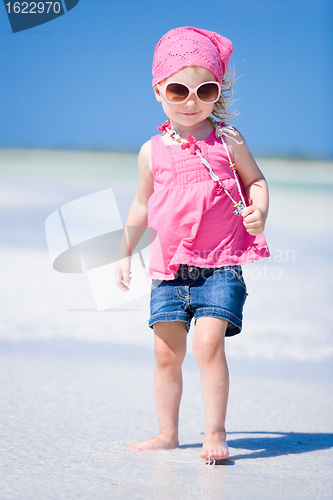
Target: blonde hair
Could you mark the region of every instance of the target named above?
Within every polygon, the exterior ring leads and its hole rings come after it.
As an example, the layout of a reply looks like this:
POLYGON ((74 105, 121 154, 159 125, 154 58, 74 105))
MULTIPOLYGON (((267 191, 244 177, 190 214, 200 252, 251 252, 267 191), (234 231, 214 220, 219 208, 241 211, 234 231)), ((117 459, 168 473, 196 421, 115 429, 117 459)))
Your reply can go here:
POLYGON ((228 67, 226 72, 222 79, 221 86, 221 95, 218 101, 214 105, 212 113, 213 116, 221 121, 231 120, 239 114, 235 111, 231 112, 228 110, 233 103, 234 103, 234 99, 232 99, 233 91, 233 84, 236 79, 234 70, 231 72, 228 67))

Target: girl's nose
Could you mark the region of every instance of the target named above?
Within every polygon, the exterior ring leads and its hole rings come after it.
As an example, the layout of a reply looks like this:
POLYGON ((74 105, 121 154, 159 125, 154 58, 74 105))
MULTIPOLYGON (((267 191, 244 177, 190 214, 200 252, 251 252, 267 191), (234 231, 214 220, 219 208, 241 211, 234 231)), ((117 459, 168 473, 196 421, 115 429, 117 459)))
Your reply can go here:
POLYGON ((196 98, 194 94, 190 94, 190 95, 186 103, 187 108, 188 107, 191 107, 196 106, 197 102, 196 104, 196 98))

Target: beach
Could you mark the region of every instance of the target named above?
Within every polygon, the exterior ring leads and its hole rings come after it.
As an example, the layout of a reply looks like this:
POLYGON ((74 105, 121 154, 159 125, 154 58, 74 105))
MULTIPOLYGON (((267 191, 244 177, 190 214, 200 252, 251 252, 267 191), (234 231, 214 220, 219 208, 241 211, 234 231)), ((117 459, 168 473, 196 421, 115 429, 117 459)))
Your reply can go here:
POLYGON ((226 341, 231 384, 226 426, 231 457, 219 465, 208 466, 198 457, 203 439, 204 415, 199 373, 191 349, 192 328, 189 334, 187 355, 184 364, 184 390, 180 414, 180 448, 169 451, 132 452, 127 448, 131 442, 149 437, 158 431, 153 392, 153 332, 148 327, 149 293, 115 307, 98 310, 86 273, 61 273, 53 269, 45 234, 45 221, 54 211, 80 198, 112 188, 123 224, 137 186, 136 154, 76 151, 0 150, 1 172, 1 331, 0 335, 1 417, 1 463, 0 498, 49 499, 162 498, 285 498, 293 496, 332 498, 333 432, 332 416, 333 356, 332 325, 332 252, 333 234, 330 214, 333 196, 333 163, 305 160, 257 159, 270 185, 270 212, 265 233, 271 252, 269 259, 245 265, 243 270, 249 293, 245 307, 243 333, 226 341))

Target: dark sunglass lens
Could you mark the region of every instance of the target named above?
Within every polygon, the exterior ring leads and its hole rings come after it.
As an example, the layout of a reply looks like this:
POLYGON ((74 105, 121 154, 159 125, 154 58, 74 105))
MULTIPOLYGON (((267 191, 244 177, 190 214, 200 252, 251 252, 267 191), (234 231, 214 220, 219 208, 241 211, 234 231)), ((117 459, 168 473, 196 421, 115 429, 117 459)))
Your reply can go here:
POLYGON ((166 90, 166 96, 168 100, 175 103, 184 101, 188 96, 189 93, 187 87, 181 84, 173 83, 167 85, 166 90))
POLYGON ((218 93, 219 92, 218 85, 213 83, 208 83, 200 86, 197 92, 199 99, 205 102, 212 102, 218 99, 219 96, 218 93))

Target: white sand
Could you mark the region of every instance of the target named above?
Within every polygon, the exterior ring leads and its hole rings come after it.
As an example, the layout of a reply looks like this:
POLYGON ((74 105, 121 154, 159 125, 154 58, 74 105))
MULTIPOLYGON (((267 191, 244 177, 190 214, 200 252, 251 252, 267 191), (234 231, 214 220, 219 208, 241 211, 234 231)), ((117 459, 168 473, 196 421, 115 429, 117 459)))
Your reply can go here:
POLYGON ((298 365, 294 373, 290 364, 230 363, 231 393, 227 423, 231 457, 224 466, 208 467, 199 457, 204 419, 198 371, 191 357, 186 360, 184 371, 184 393, 180 418, 180 449, 170 451, 132 453, 127 449, 131 441, 150 436, 157 428, 152 390, 153 362, 151 351, 140 348, 121 348, 111 344, 90 344, 66 341, 49 343, 42 342, 2 345, 1 366, 2 394, 1 427, 3 465, 0 498, 5 499, 18 496, 25 499, 64 498, 86 498, 91 499, 122 498, 126 492, 132 498, 200 498, 204 496, 216 499, 243 496, 273 498, 286 497, 289 486, 295 491, 319 492, 320 485, 332 485, 332 450, 333 446, 331 384, 325 379, 330 373, 318 372, 318 367, 298 365), (271 493, 263 496, 262 488, 271 493), (241 493, 251 487, 250 494, 241 493))
POLYGON ((260 165, 271 182, 271 210, 266 234, 272 253, 272 258, 243 267, 249 290, 242 335, 228 340, 227 347, 231 376, 231 390, 227 421, 231 458, 224 466, 209 467, 199 458, 204 419, 198 370, 193 359, 189 340, 189 354, 184 365, 184 395, 181 408, 180 448, 173 451, 132 453, 127 448, 131 441, 148 437, 157 430, 153 396, 153 370, 152 331, 147 327, 148 295, 117 309, 98 313, 85 276, 56 273, 51 266, 44 235, 44 222, 48 215, 60 206, 81 196, 112 186, 124 221, 135 189, 135 157, 103 154, 26 152, 3 151, 0 159, 3 168, 1 186, 1 319, 0 348, 1 405, 0 409, 2 476, 0 483, 0 498, 48 499, 77 498, 223 498, 245 497, 260 498, 285 498, 291 495, 329 498, 333 496, 332 469, 333 428, 332 423, 332 288, 329 281, 332 276, 332 229, 331 214, 333 164, 319 164, 261 161, 260 165), (129 174, 124 180, 124 167, 129 174), (84 164, 84 176, 79 167, 84 164))

